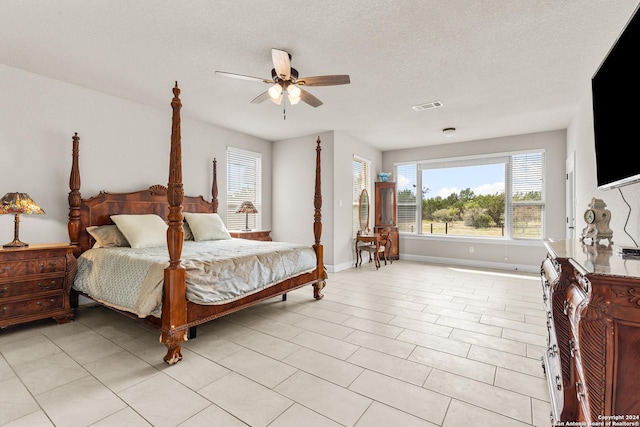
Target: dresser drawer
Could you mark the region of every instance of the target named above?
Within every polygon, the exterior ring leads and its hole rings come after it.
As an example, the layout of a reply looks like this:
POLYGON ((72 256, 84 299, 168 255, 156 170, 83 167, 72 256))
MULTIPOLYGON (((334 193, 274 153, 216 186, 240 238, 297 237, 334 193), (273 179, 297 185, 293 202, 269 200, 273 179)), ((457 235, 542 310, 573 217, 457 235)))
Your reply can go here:
POLYGON ((35 298, 26 300, 7 302, 0 302, 0 319, 2 320, 14 317, 24 316, 26 314, 30 315, 43 312, 58 310, 62 310, 65 308, 64 303, 64 298, 62 294, 35 298))
POLYGON ((48 258, 25 260, 4 262, 0 263, 0 279, 5 278, 11 278, 28 275, 49 273, 58 272, 64 272, 66 268, 66 261, 64 257, 53 257, 48 258))
POLYGON ((65 279, 62 275, 61 277, 56 277, 37 280, 26 280, 23 282, 17 282, 0 284, 0 302, 4 299, 17 296, 38 294, 44 292, 55 290, 63 290, 65 279))

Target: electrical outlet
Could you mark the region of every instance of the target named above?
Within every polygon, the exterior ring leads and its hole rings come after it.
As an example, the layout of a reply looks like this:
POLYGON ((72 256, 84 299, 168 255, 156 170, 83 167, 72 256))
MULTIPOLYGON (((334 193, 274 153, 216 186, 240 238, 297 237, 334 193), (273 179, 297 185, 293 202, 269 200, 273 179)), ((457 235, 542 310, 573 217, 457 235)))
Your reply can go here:
POLYGON ((474 253, 474 247, 472 246, 469 247, 469 252, 472 253, 474 253))

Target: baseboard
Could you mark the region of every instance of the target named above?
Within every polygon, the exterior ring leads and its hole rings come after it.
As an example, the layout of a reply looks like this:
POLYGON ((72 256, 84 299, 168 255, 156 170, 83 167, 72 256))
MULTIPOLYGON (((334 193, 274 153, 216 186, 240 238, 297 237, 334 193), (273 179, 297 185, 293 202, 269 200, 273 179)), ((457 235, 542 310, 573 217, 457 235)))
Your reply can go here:
POLYGON ((487 262, 483 261, 454 258, 431 257, 427 256, 421 256, 405 254, 401 254, 399 259, 405 260, 441 264, 462 266, 469 267, 484 268, 511 271, 520 271, 534 273, 540 273, 540 265, 515 264, 511 263, 487 262))

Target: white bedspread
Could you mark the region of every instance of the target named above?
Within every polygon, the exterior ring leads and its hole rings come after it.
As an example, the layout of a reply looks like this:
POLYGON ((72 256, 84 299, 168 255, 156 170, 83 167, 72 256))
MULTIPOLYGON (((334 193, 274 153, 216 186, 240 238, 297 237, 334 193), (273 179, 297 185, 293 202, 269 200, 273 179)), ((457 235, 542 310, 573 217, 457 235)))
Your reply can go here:
MULTIPOLYGON (((197 304, 217 304, 229 302, 255 292, 293 276, 312 271, 316 268, 316 253, 310 246, 279 242, 267 242, 238 239, 199 242, 185 241, 182 253, 182 265, 186 268, 187 280, 187 299, 197 304)), ((90 296, 95 300, 115 308, 128 311, 143 317, 150 315, 159 316, 161 312, 164 272, 169 260, 167 247, 158 247, 137 249, 120 247, 89 249, 78 258, 78 269, 73 288, 90 296)))

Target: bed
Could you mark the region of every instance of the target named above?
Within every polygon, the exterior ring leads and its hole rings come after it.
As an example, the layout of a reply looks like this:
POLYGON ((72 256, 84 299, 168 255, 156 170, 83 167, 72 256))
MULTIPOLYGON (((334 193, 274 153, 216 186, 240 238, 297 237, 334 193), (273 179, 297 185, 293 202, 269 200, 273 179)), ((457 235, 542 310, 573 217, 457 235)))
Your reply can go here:
POLYGON ((153 185, 145 190, 124 193, 103 192, 88 198, 82 198, 80 190, 79 149, 80 138, 77 133, 73 135, 72 162, 69 184, 69 211, 68 232, 78 263, 78 269, 72 290, 72 300, 77 307, 78 295, 83 295, 133 318, 142 319, 160 329, 160 341, 168 348, 163 360, 170 366, 182 360, 181 345, 189 335, 193 336, 196 326, 276 296, 281 296, 285 301, 287 292, 308 285, 313 286, 313 297, 317 300, 321 299, 326 277, 323 261, 321 206, 321 142, 319 136, 316 142, 316 159, 313 226, 314 242, 308 246, 274 242, 263 242, 223 238, 212 241, 197 241, 185 240, 185 234, 196 232, 184 227, 193 218, 209 220, 217 216, 218 204, 216 161, 213 159, 211 200, 207 201, 201 196, 187 196, 183 195, 180 111, 181 107, 180 90, 176 81, 171 102, 172 118, 168 185, 153 185), (134 247, 96 248, 95 229, 114 227, 114 220, 131 217, 138 219, 146 214, 161 217, 165 225, 166 244, 139 251, 134 247), (106 293, 84 285, 84 277, 92 274, 117 284, 106 293), (132 252, 142 252, 149 264, 148 269, 133 267, 121 260, 130 258, 132 252), (242 257, 251 259, 252 273, 231 273, 233 267, 242 257), (214 295, 208 292, 208 281, 225 277, 227 282, 216 281, 209 286, 223 291, 214 295), (292 253, 290 259, 269 258, 283 253, 292 253), (288 271, 275 270, 275 264, 288 266, 288 271), (238 276, 244 276, 244 282, 237 287, 238 276), (119 289, 124 289, 133 296, 115 292, 119 289), (108 259, 98 262, 95 257, 103 255, 108 259), (263 279, 257 286, 253 285, 259 275, 263 279), (233 287, 232 291, 226 288, 228 281, 233 287), (117 271, 120 265, 126 272, 117 271), (194 287, 194 283, 205 284, 194 287))

